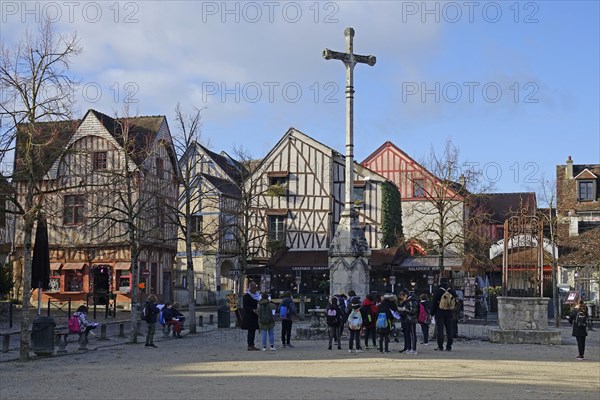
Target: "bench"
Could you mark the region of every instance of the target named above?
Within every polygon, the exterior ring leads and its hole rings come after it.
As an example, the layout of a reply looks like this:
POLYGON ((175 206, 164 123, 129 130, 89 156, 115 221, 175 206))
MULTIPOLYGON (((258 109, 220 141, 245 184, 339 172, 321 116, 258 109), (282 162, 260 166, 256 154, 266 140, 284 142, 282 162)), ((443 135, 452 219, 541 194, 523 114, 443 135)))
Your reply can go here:
POLYGON ((20 331, 16 331, 3 332, 0 334, 2 337, 2 348, 1 352, 6 354, 9 350, 10 338, 11 335, 16 334, 20 334, 20 331))
POLYGON ((66 346, 67 348, 68 341, 67 343, 68 336, 70 332, 69 332, 68 328, 64 327, 65 328, 59 328, 55 329, 54 333, 55 337, 55 343, 58 347, 57 354, 63 354, 67 353, 66 346))

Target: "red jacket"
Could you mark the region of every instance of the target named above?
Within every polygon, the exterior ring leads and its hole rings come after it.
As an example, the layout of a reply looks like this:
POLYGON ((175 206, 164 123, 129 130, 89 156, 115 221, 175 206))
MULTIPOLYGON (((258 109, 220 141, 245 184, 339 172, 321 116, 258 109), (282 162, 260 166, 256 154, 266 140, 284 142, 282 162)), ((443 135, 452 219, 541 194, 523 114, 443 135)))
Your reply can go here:
POLYGON ((370 300, 366 298, 365 299, 362 304, 361 311, 361 313, 363 317, 363 327, 371 328, 375 328, 378 311, 378 310, 375 304, 370 300), (369 323, 368 321, 365 317, 364 310, 366 310, 366 306, 370 308, 371 321, 369 323))

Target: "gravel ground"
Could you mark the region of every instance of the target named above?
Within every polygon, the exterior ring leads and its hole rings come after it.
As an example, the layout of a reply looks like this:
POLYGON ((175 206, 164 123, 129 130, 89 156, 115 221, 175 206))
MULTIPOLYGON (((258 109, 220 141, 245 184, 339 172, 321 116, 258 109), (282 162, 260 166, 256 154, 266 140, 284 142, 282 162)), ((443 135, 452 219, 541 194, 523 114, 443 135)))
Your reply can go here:
POLYGON ((246 351, 245 332, 238 329, 206 329, 201 333, 185 336, 182 340, 164 339, 157 341, 158 348, 146 348, 141 344, 124 344, 115 340, 108 342, 91 340, 90 347, 97 349, 81 354, 73 352, 77 344, 70 344, 68 355, 43 358, 37 357, 30 362, 8 361, 0 363, 0 399, 171 399, 401 399, 405 398, 434 399, 591 399, 598 400, 600 392, 600 331, 593 331, 588 335, 585 361, 576 360, 577 348, 568 326, 562 328, 562 346, 493 344, 483 339, 490 326, 460 325, 461 337, 455 342, 452 353, 434 351, 435 345, 419 346, 419 355, 400 354, 401 344, 390 342, 391 353, 383 354, 373 350, 348 354, 346 339, 343 350, 328 350, 325 340, 294 341, 294 349, 282 349, 276 339, 277 351, 246 351))

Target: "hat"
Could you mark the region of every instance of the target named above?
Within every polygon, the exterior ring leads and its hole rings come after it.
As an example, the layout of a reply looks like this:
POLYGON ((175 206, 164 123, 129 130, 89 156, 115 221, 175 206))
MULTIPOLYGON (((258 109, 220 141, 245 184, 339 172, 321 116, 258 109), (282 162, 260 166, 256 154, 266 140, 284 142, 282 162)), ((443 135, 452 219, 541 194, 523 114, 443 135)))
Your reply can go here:
POLYGON ((356 304, 360 305, 360 298, 358 296, 354 296, 351 301, 351 304, 356 305, 356 304))
POLYGON ((384 301, 386 299, 392 301, 397 301, 397 296, 391 293, 385 293, 383 297, 384 301))

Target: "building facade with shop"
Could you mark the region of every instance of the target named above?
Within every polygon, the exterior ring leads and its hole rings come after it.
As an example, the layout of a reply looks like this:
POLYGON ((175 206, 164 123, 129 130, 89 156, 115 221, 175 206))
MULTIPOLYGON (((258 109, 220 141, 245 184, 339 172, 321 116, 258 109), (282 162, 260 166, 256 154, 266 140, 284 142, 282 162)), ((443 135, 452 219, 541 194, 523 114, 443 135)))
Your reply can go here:
MULTIPOLYGON (((172 267, 176 249, 175 209, 177 204, 178 166, 168 125, 165 116, 113 118, 90 109, 81 120, 73 121, 37 123, 33 134, 45 136, 47 143, 35 163, 35 184, 42 194, 35 199, 41 203, 40 210, 47 222, 51 265, 49 290, 44 291, 42 300, 62 301, 91 304, 105 304, 112 300, 125 307, 130 306, 133 281, 141 282, 138 302, 151 292, 163 300, 172 298, 172 267), (132 240, 139 252, 137 265, 132 268, 132 240), (132 273, 137 273, 134 281, 132 273)), ((13 180, 20 197, 26 192, 25 186, 32 183, 21 178, 25 152, 18 139, 13 180)), ((22 218, 18 218, 16 228, 14 269, 21 271, 23 247, 22 218)), ((37 300, 38 291, 33 291, 33 300, 37 300)))

